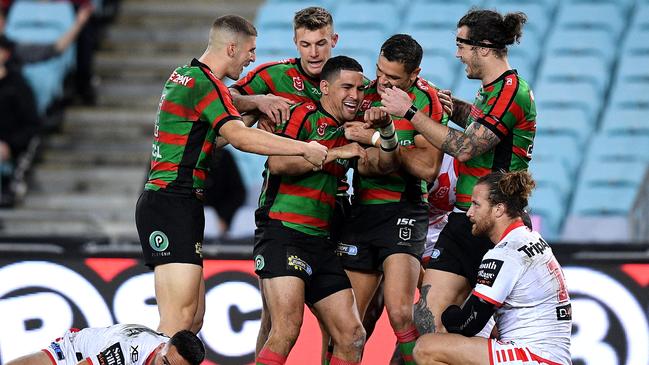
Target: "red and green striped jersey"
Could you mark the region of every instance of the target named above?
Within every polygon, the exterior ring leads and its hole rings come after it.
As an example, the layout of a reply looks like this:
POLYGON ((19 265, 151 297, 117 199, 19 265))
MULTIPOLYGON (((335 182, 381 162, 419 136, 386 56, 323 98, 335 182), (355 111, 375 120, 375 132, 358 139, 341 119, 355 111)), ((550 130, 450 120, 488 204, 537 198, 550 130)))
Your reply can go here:
MULTIPOLYGON (((354 202, 367 205, 372 204, 383 204, 397 202, 405 202, 426 203, 428 191, 426 181, 415 177, 403 171, 399 171, 387 176, 377 177, 363 177, 358 174, 354 174, 354 202)), ((437 94, 437 88, 426 80, 418 77, 414 83, 407 91, 415 106, 433 120, 446 125, 449 120, 444 111, 437 94)), ((409 147, 414 146, 414 137, 418 133, 410 121, 393 116, 394 123, 399 143, 402 147, 409 147)), ((381 106, 381 97, 377 91, 375 80, 366 92, 361 108, 361 113, 373 106, 381 106)))
POLYGON ((260 65, 251 71, 243 78, 239 80, 231 87, 237 90, 242 95, 252 95, 271 94, 283 97, 296 102, 316 102, 320 100, 321 94, 319 87, 319 78, 310 77, 302 68, 299 58, 294 58, 277 62, 271 62, 260 65))
POLYGON ((203 189, 208 166, 207 161, 211 153, 219 129, 227 122, 234 119, 242 119, 234 106, 228 89, 218 78, 213 75, 209 67, 194 58, 190 64, 175 69, 165 84, 159 105, 155 125, 151 164, 148 180, 145 186, 146 190, 158 190, 163 189, 170 192, 187 193, 195 189, 203 189))
POLYGON ((458 179, 456 189, 456 206, 465 211, 470 207, 472 190, 479 177, 486 175, 493 171, 503 170, 508 171, 526 170, 531 159, 533 143, 536 129, 536 110, 533 93, 527 82, 518 76, 515 70, 508 70, 492 83, 482 86, 477 95, 467 122, 467 127, 472 123, 480 123, 495 134, 501 140, 494 148, 459 165, 458 179))
MULTIPOLYGON (((323 170, 295 176, 272 175, 268 169, 264 172, 265 179, 259 202, 259 208, 256 214, 258 227, 262 226, 270 220, 280 221, 283 225, 309 235, 328 237, 330 222, 333 214, 337 189, 337 181, 344 176, 349 167, 350 161, 338 159, 324 165, 323 170)), ((345 138, 343 126, 336 119, 323 109, 321 105, 312 102, 299 105, 293 109, 289 121, 278 127, 278 135, 307 142, 316 141, 331 149, 345 145, 350 142, 345 138)))

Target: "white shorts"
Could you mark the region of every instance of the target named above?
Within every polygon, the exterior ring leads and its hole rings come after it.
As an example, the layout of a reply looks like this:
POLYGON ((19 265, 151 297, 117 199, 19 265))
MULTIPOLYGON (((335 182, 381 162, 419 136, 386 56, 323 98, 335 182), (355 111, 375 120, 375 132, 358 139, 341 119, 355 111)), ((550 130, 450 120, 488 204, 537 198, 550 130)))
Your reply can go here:
POLYGON ((533 350, 529 347, 511 342, 507 343, 501 342, 493 339, 489 339, 488 342, 489 345, 490 365, 498 365, 502 364, 513 365, 567 365, 547 359, 537 354, 542 352, 533 350))
POLYGON ((448 213, 440 217, 436 217, 434 224, 429 224, 427 233, 427 237, 425 245, 425 249, 421 259, 426 259, 432 255, 437 241, 440 233, 444 227, 448 222, 448 213))
POLYGON ((46 353, 54 365, 75 365, 84 358, 77 359, 77 355, 73 345, 74 339, 79 332, 79 329, 74 328, 65 332, 62 337, 58 338, 42 351, 46 353))

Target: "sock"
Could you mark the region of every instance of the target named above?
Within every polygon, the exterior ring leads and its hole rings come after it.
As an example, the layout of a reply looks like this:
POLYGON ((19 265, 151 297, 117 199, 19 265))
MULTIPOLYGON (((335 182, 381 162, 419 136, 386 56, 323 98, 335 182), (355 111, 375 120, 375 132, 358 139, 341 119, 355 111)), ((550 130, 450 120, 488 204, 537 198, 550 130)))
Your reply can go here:
POLYGON ((411 327, 403 331, 399 332, 394 331, 398 342, 398 346, 404 361, 405 365, 416 365, 413 358, 413 351, 416 341, 419 336, 419 334, 415 326, 413 324, 411 327))
POLYGON ((330 340, 328 345, 327 350, 325 354, 325 359, 324 364, 326 365, 330 365, 331 363, 332 358, 333 354, 333 344, 332 340, 330 340))
POLYGON ((345 360, 343 360, 335 356, 332 356, 331 360, 330 365, 359 365, 362 363, 358 362, 354 362, 345 360))
POLYGON ((260 352, 256 360, 256 365, 284 365, 287 359, 287 356, 283 356, 279 354, 272 351, 265 346, 260 352))

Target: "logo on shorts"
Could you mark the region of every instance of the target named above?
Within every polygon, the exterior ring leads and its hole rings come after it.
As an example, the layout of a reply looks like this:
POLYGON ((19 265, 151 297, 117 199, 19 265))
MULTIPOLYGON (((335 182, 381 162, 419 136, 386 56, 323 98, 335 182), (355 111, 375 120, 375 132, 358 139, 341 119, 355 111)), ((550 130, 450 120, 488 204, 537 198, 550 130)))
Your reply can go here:
POLYGON ((201 243, 200 241, 195 243, 195 252, 198 256, 202 258, 203 257, 202 252, 202 241, 201 243))
POLYGON ((265 265, 265 261, 263 256, 261 255, 256 255, 254 259, 255 263, 255 270, 259 270, 263 269, 265 265))
POLYGON ((431 255, 430 254, 431 259, 436 259, 440 256, 441 252, 440 249, 435 248, 435 249, 432 250, 431 255))
POLYGON ((169 242, 168 238, 164 232, 160 231, 155 231, 150 235, 149 240, 150 246, 156 251, 161 252, 166 250, 169 246, 169 242))
POLYGON ((353 245, 349 245, 341 243, 339 243, 336 249, 336 254, 341 255, 355 256, 358 254, 358 250, 357 246, 353 245))
POLYGON ((56 356, 59 361, 61 361, 65 359, 65 357, 62 350, 61 349, 59 344, 55 342, 53 342, 50 344, 50 348, 52 349, 56 356))
MULTIPOLYGON (((401 227, 399 230, 399 238, 404 241, 406 241, 410 240, 412 232, 410 228, 408 227, 401 227)), ((404 245, 407 243, 405 242, 400 242, 399 245, 404 245)))
POLYGON ((294 269, 292 270, 302 271, 306 272, 309 276, 312 275, 312 270, 311 268, 305 261, 294 255, 292 255, 288 257, 288 269, 294 269))

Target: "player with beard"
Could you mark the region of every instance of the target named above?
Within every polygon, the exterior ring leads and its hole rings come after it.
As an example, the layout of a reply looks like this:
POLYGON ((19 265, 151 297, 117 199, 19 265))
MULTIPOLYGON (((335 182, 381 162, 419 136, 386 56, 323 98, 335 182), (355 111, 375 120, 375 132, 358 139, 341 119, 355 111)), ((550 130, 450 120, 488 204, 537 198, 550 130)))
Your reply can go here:
POLYGON ((570 365, 571 305, 562 270, 550 247, 538 233, 526 227, 523 218, 530 194, 535 185, 530 175, 525 171, 511 172, 495 172, 479 178, 473 189, 470 207, 466 214, 472 225, 471 230, 473 235, 487 238, 495 245, 483 256, 476 279, 477 283, 472 293, 462 306, 450 305, 441 315, 443 325, 451 333, 439 333, 423 335, 417 342, 413 355, 418 365, 453 365, 474 364, 478 365, 525 364, 570 365), (494 313, 500 336, 498 341, 476 336, 494 313))
POLYGON ((466 65, 467 78, 482 80, 482 85, 472 106, 457 100, 451 120, 467 129, 461 132, 433 122, 414 105, 406 93, 397 88, 387 89, 382 98, 383 110, 391 114, 404 116, 434 146, 457 159, 459 166, 455 207, 441 233, 436 248, 441 252, 438 257, 429 261, 422 285, 422 292, 427 291, 428 295, 421 298, 414 317, 424 332, 444 331, 439 318, 442 311, 451 304, 461 304, 475 284, 481 259, 492 244, 488 239, 472 236, 471 225, 465 213, 469 208, 472 188, 480 177, 499 170, 511 171, 526 170, 530 162, 536 126, 536 110, 532 92, 528 84, 509 64, 507 56, 508 47, 521 39, 523 26, 528 18, 522 13, 509 13, 504 16, 492 10, 472 9, 458 21, 457 38, 457 58, 466 65))
POLYGON ((254 253, 256 272, 260 277, 272 323, 269 337, 256 359, 257 364, 283 364, 297 339, 302 324, 304 303, 309 305, 324 325, 336 346, 330 364, 359 364, 366 336, 355 303, 350 283, 334 251, 336 245, 328 238, 338 180, 354 162, 359 172, 365 174, 390 173, 397 165, 396 149, 397 145, 393 124, 388 115, 375 107, 366 112, 366 121, 381 125, 381 146, 377 159, 368 159, 365 150, 356 143, 350 143, 345 137, 343 123, 355 119, 364 94, 365 84, 361 66, 353 59, 343 56, 330 58, 323 68, 320 85, 323 95, 320 103, 305 103, 294 108, 288 121, 278 127, 278 134, 303 141, 316 141, 328 146, 329 151, 322 171, 315 172, 306 164, 295 158, 269 157, 263 190, 260 199, 260 207, 256 213, 257 225, 254 253))

